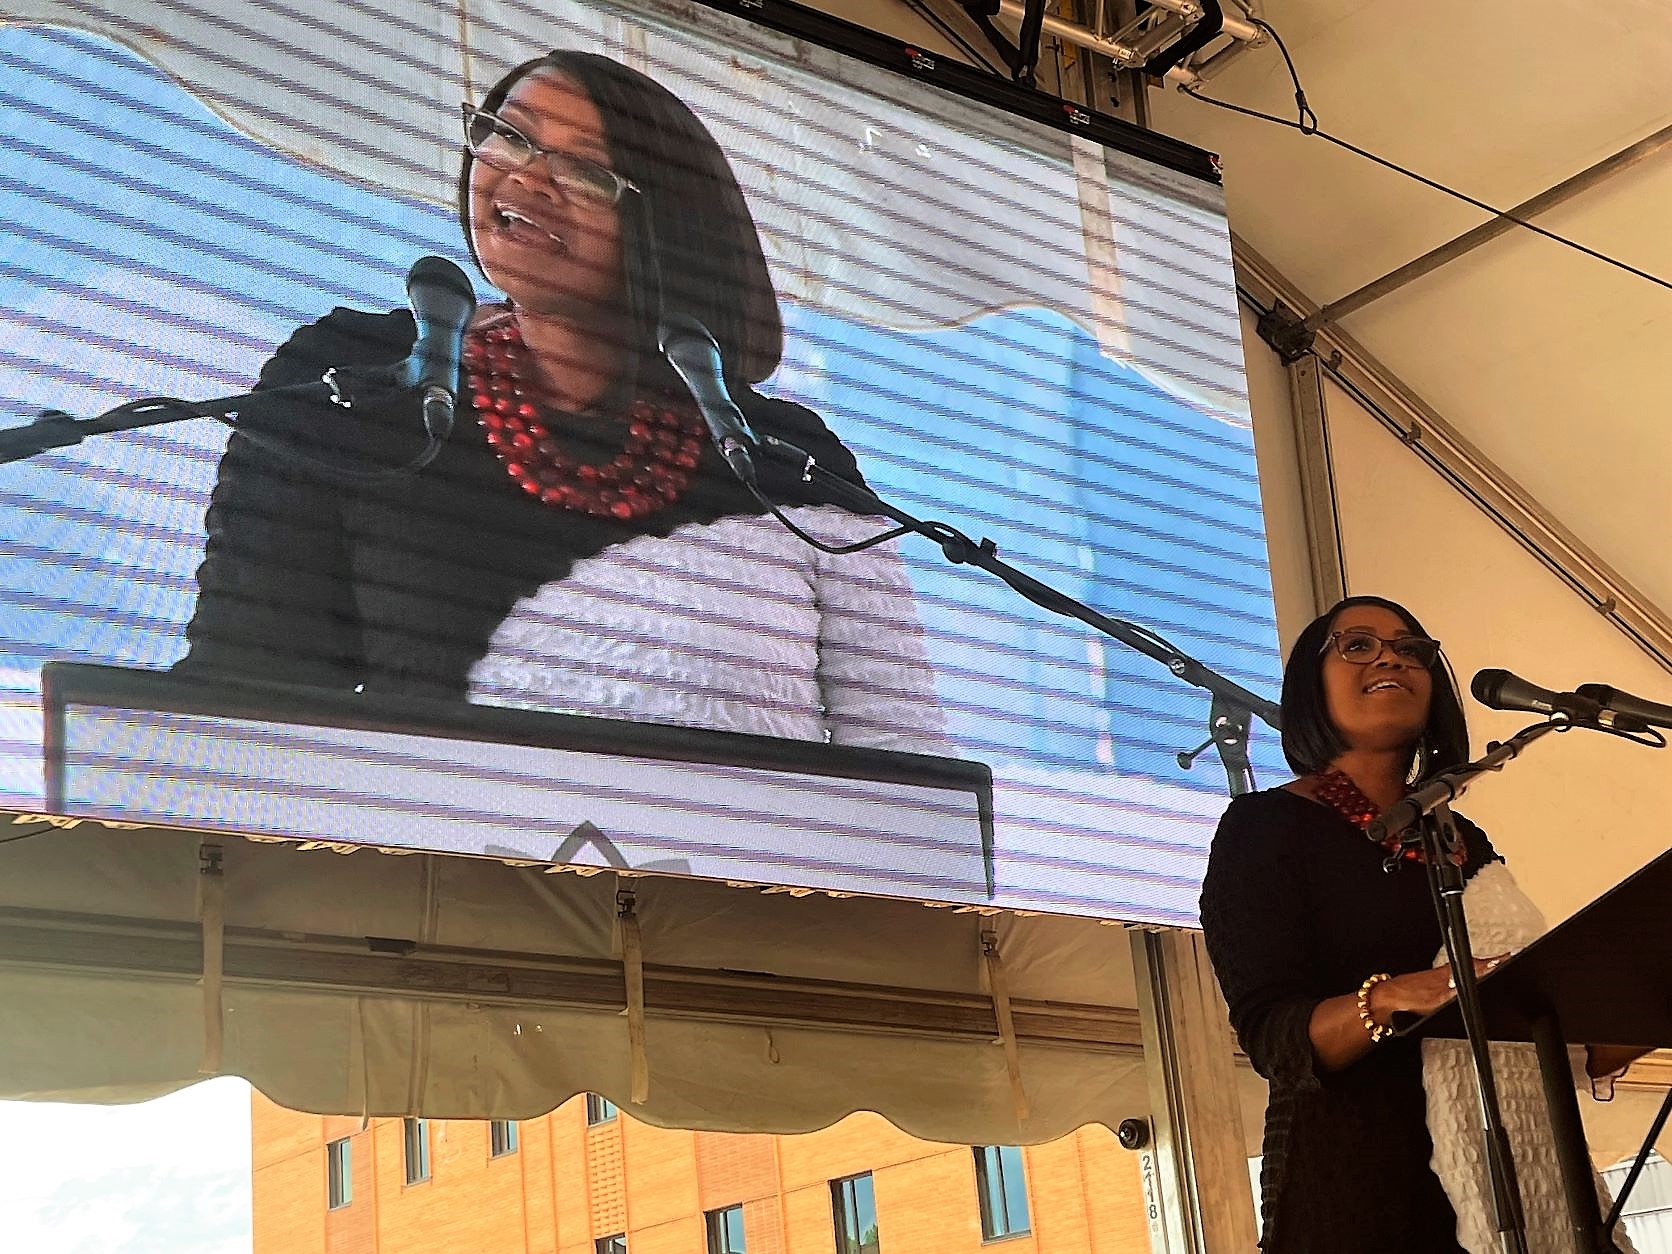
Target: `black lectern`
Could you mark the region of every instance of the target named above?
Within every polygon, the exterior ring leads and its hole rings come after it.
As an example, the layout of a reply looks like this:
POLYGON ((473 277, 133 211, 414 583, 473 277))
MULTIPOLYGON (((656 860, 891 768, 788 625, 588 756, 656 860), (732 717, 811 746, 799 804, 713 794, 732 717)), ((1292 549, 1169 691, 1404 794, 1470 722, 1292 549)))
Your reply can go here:
POLYGON ((336 691, 194 675, 51 662, 43 670, 45 800, 50 813, 386 848, 695 875, 708 878, 984 905, 994 894, 992 772, 985 763, 898 751, 411 697, 336 691))
MULTIPOLYGON (((1600 1214, 1566 1050, 1567 1043, 1608 1044, 1659 1048, 1672 1045, 1672 853, 1668 851, 1480 981, 1480 991, 1490 1040, 1535 1043, 1570 1217, 1578 1249, 1584 1254, 1605 1254, 1614 1248, 1600 1214)), ((1462 1038, 1462 1017, 1455 1002, 1405 1030, 1412 1036, 1462 1038)))

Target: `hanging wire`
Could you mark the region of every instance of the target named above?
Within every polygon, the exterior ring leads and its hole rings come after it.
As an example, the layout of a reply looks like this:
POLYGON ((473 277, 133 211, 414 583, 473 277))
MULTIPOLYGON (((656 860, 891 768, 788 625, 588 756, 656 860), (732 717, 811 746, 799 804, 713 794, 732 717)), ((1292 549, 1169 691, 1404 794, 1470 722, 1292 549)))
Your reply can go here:
POLYGON ((8 844, 38 836, 55 829, 55 825, 49 822, 43 822, 22 832, 6 836, 0 838, 0 845, 8 844))
POLYGON ((1298 131, 1303 135, 1314 136, 1366 160, 1568 248, 1667 290, 1672 290, 1672 281, 1597 250, 1431 178, 1322 129, 1315 113, 1308 104, 1294 60, 1277 30, 1262 18, 1251 18, 1251 23, 1272 37, 1283 57, 1295 90, 1297 117, 1292 120, 1209 96, 1192 87, 1181 85, 1180 90, 1187 96, 1222 109, 1298 131))
POLYGON ((755 482, 744 480, 744 485, 759 503, 790 532, 812 547, 828 554, 843 555, 865 550, 910 533, 916 529, 906 526, 898 526, 862 540, 844 545, 832 545, 812 535, 787 516, 776 502, 760 491, 755 482))

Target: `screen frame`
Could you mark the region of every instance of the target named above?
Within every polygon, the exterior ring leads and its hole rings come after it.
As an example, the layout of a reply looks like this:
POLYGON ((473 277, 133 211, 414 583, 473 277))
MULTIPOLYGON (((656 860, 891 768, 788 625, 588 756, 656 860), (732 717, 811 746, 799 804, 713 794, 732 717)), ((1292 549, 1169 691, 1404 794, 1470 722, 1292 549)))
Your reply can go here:
POLYGON ((899 39, 790 0, 694 0, 699 5, 811 43, 971 101, 1092 141, 1216 187, 1223 186, 1219 155, 1061 97, 998 76, 899 39))

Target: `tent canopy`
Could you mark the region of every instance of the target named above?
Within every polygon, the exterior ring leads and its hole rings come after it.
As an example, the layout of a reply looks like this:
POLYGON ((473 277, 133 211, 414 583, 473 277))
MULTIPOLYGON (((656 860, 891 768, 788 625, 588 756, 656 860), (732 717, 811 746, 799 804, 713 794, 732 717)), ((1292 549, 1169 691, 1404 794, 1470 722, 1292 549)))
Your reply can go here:
POLYGON ((243 1075, 280 1103, 299 1110, 450 1118, 528 1118, 590 1090, 657 1124, 711 1130, 809 1131, 868 1108, 926 1140, 1012 1144, 1053 1139, 1086 1122, 1117 1123, 1148 1108, 1126 932, 1094 921, 990 914, 613 873, 586 875, 458 857, 354 852, 83 823, 70 829, 17 826, 0 892, 0 955, 8 1004, 29 1007, 0 1025, 4 1095, 59 1100, 139 1100, 220 1071, 243 1075), (630 1014, 629 973, 643 978, 643 1019, 630 1014), (1002 1004, 1015 1022, 1009 1041, 999 1022, 1002 1004))
MULTIPOLYGON (((1340 325, 1657 607, 1672 606, 1672 574, 1659 539, 1672 453, 1666 427, 1665 355, 1672 324, 1672 291, 1517 227, 1343 317, 1340 325)), ((1464 8, 1431 0, 1386 7, 1339 0, 1268 0, 1264 16, 1283 34, 1322 128, 1498 208, 1511 209, 1672 124, 1663 73, 1672 55, 1672 11, 1653 0, 1633 0, 1602 7, 1566 0, 1464 8)), ((1171 90, 1151 94, 1157 128, 1222 153, 1232 227, 1315 302, 1328 305, 1488 220, 1489 215, 1318 139, 1225 112, 1171 90)), ((1661 148, 1534 219, 1536 224, 1667 280, 1672 280, 1672 148, 1661 148)), ((1293 89, 1277 50, 1250 50, 1205 86, 1205 93, 1284 117, 1294 117, 1293 89)))
MULTIPOLYGON (((881 1109, 908 1131, 935 1139, 1016 1143, 1144 1110, 1126 937, 1090 921, 963 915, 905 904, 774 896, 724 886, 562 875, 458 859, 332 853, 225 840, 221 906, 227 963, 218 1062, 299 1109, 500 1117, 545 1110, 575 1092, 594 1089, 662 1123, 788 1131, 820 1126, 855 1108, 881 1109), (633 1105, 619 890, 632 890, 647 983, 650 1102, 633 1105), (1018 1115, 983 951, 982 931, 994 931, 1014 1007, 1025 1118, 1018 1115), (285 1025, 304 1015, 321 1026, 304 1053, 285 1025), (432 1068, 438 1057, 473 1059, 468 1069, 432 1068), (839 1085, 826 1064, 847 1058, 839 1085)), ((1672 449, 1664 429, 1663 351, 1672 292, 1518 228, 1345 316, 1344 328, 1654 606, 1672 606, 1672 579, 1657 526, 1672 449)), ((1672 9, 1644 0, 1599 7, 1540 0, 1507 12, 1421 0, 1393 7, 1337 0, 1267 0, 1264 16, 1283 33, 1323 127, 1501 207, 1518 204, 1672 123, 1663 70, 1672 56, 1672 9), (1575 49, 1594 62, 1579 89, 1575 49)), ((42 1009, 0 1025, 0 1057, 39 1061, 38 1075, 9 1067, 9 1095, 125 1099, 179 1085, 215 1054, 197 971, 204 935, 197 835, 81 827, 9 845, 0 920, 11 963, 6 986, 42 1009), (60 929, 52 952, 26 952, 21 932, 60 929)), ((1473 665, 1510 665, 1553 687, 1596 678, 1672 698, 1665 673, 1339 395, 1332 395, 1344 553, 1353 590, 1383 590, 1419 605, 1465 677, 1473 665)), ((1224 154, 1232 226, 1316 304, 1331 302, 1478 225, 1485 215, 1314 139, 1167 92, 1152 94, 1157 127, 1224 154)), ((1596 744, 1557 754, 1521 803, 1472 803, 1552 918, 1572 910, 1663 848, 1672 787, 1658 761, 1596 744), (1596 776, 1620 781, 1604 802, 1585 791, 1596 776), (1574 870, 1573 833, 1586 834, 1586 860, 1574 870)), ((1654 274, 1672 275, 1672 156, 1657 155, 1597 184, 1539 221, 1654 274)), ((1249 341, 1280 613, 1290 636, 1311 612, 1281 377, 1249 341)), ((1281 57, 1270 49, 1250 51, 1207 86, 1211 94, 1284 115, 1294 102, 1281 57)), ((829 8, 917 38, 925 29, 904 4, 856 8, 831 0, 829 8)), ((427 81, 431 59, 411 46, 402 56, 427 81)), ((43 19, 84 6, 13 5, 43 19)), ((409 156, 441 170, 440 152, 409 156)))

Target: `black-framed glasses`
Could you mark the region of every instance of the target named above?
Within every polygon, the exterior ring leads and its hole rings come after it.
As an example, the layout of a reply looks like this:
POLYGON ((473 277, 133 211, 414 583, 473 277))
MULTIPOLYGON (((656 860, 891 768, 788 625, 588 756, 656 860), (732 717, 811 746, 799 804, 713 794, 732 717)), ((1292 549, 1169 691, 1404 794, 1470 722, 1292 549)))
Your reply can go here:
POLYGON ((1387 651, 1400 660, 1427 669, 1433 666, 1440 652, 1440 642, 1430 638, 1412 635, 1385 639, 1365 630, 1349 630, 1331 633, 1320 652, 1327 652, 1332 646, 1342 659, 1355 665, 1368 665, 1375 662, 1387 651))
POLYGON ((639 193, 637 185, 596 161, 537 145, 513 125, 496 114, 463 102, 461 108, 466 146, 473 156, 500 170, 511 172, 525 168, 537 158, 544 157, 552 180, 566 192, 575 193, 601 206, 615 206, 627 192, 639 193))

